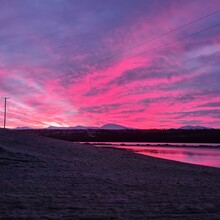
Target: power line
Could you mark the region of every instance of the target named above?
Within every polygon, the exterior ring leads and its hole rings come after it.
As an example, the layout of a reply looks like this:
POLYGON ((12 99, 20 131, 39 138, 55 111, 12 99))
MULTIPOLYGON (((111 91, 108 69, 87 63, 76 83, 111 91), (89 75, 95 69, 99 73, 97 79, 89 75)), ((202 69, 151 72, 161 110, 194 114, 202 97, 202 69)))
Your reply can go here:
POLYGON ((33 117, 31 115, 27 114, 24 115, 22 112, 11 110, 9 110, 9 113, 10 117, 14 118, 15 117, 18 119, 16 120, 22 121, 26 121, 28 123, 34 123, 32 122, 37 123, 42 125, 46 125, 48 126, 49 124, 38 120, 36 119, 30 119, 30 117, 33 117))
POLYGON ((201 30, 197 32, 195 32, 189 35, 187 35, 183 37, 173 41, 168 42, 168 43, 158 47, 148 50, 142 52, 132 56, 128 57, 125 59, 120 60, 120 62, 131 59, 132 58, 136 57, 140 55, 145 54, 149 52, 151 52, 162 48, 166 48, 166 47, 176 43, 178 42, 194 36, 195 35, 199 34, 204 32, 215 28, 220 26, 220 22, 219 24, 214 25, 207 28, 201 30))
POLYGON ((120 56, 121 55, 128 52, 129 51, 144 45, 156 40, 157 40, 163 37, 175 32, 184 28, 200 21, 214 15, 218 13, 220 13, 220 10, 216 10, 218 11, 215 11, 207 15, 203 16, 191 21, 191 22, 184 24, 178 27, 168 31, 168 32, 163 33, 148 40, 138 44, 123 51, 118 54, 107 57, 102 60, 99 61, 102 62, 111 58, 120 56))
MULTIPOLYGON (((180 30, 186 27, 196 23, 202 20, 207 19, 207 18, 216 14, 220 13, 220 10, 217 10, 213 12, 204 16, 198 18, 180 26, 173 29, 167 32, 161 34, 152 38, 151 39, 138 44, 123 51, 114 55, 110 56, 98 61, 95 63, 93 64, 100 64, 115 57, 119 57, 120 55, 125 54, 130 51, 134 49, 149 43, 164 37, 170 34, 180 30)), ((62 78, 72 74, 69 73, 59 77, 62 78)), ((211 29, 209 28, 206 29, 202 31, 201 32, 205 31, 211 29)), ((112 64, 118 64, 116 63, 121 62, 121 60, 119 61, 112 64)), ((180 40, 184 39, 186 37, 179 39, 180 40)), ((138 54, 133 57, 140 55, 141 54, 138 54)), ((200 33, 200 32, 196 32, 196 34, 200 33)), ((78 71, 81 71, 80 68, 78 71)), ((161 48, 159 47, 160 48, 155 48, 157 49, 161 48)), ((127 58, 130 59, 130 58, 131 57, 127 58)), ((194 32, 193 35, 195 34, 194 32)), ((187 38, 189 37, 188 35, 187 38)), ((151 49, 154 50, 156 49, 151 49)), ((125 58, 124 60, 126 60, 125 58)), ((101 69, 100 67, 99 69, 101 69)), ((74 70, 76 71, 78 70, 74 70)))
MULTIPOLYGON (((67 104, 65 105, 66 104, 55 107, 49 107, 50 110, 59 110, 63 108, 72 107, 73 107, 73 104, 67 104)), ((17 113, 23 115, 27 115, 28 117, 32 117, 32 114, 30 114, 23 112, 19 111, 9 108, 8 110, 11 112, 17 113)), ((14 108, 17 108, 16 104, 10 101, 10 103, 14 106, 16 107, 14 108)), ((23 108, 21 108, 25 110, 24 111, 26 110, 23 108)))
POLYGON ((37 123, 43 125, 47 125, 47 124, 41 121, 35 119, 31 119, 27 117, 26 118, 23 114, 23 116, 19 115, 19 117, 15 112, 13 113, 14 112, 9 112, 8 116, 9 114, 11 118, 11 119, 15 117, 16 117, 16 119, 20 121, 24 121, 28 123, 37 123))
MULTIPOLYGON (((38 123, 43 125, 47 125, 43 122, 35 119, 30 119, 30 117, 34 117, 33 116, 24 112, 16 111, 9 108, 8 111, 7 115, 8 115, 13 118, 16 117, 17 119, 17 120, 21 121, 23 120, 29 123, 33 122, 38 123)), ((13 105, 16 105, 12 102, 9 102, 13 105)), ((9 98, 3 97, 1 98, 5 98, 7 99, 9 98)), ((1 112, 3 112, 2 110, 1 112)), ((10 121, 12 121, 11 119, 10 121)))
MULTIPOLYGON (((8 110, 11 112, 20 113, 18 114, 26 115, 30 117, 31 117, 33 116, 24 112, 17 111, 10 108, 8 110)), ((17 108, 16 104, 12 102, 9 102, 14 106, 16 107, 14 108, 17 108)), ((25 109, 20 107, 19 107, 21 109, 25 109)), ((26 112, 26 109, 25 110, 26 112)))
MULTIPOLYGON (((126 57, 126 58, 113 63, 108 66, 110 66, 114 64, 114 65, 124 61, 126 61, 130 59, 141 55, 146 54, 150 52, 155 51, 159 49, 165 48, 180 41, 181 41, 194 36, 203 32, 208 31, 215 28, 220 26, 220 24, 216 24, 216 25, 211 26, 207 28, 201 30, 193 33, 189 35, 183 37, 173 41, 171 41, 166 44, 164 44, 158 47, 144 51, 142 52, 129 57, 126 57)), ((65 75, 61 77, 61 78, 65 77, 70 74, 65 74, 65 75)))

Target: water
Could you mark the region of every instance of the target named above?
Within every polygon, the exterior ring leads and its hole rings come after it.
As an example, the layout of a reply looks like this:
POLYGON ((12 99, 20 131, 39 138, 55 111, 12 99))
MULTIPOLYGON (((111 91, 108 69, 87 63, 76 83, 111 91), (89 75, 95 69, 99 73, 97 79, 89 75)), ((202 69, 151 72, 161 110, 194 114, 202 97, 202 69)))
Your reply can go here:
POLYGON ((176 161, 199 165, 215 167, 220 168, 220 144, 216 144, 184 143, 129 143, 123 142, 119 143, 109 142, 99 144, 93 143, 98 147, 113 147, 128 150, 133 152, 139 154, 176 161))
MULTIPOLYGON (((161 142, 88 142, 91 144, 99 146, 100 145, 111 145, 115 146, 119 145, 134 146, 167 146, 182 146, 180 147, 187 146, 195 146, 202 147, 200 146, 209 147, 219 147, 220 150, 220 143, 179 143, 161 142)), ((84 142, 79 142, 82 143, 86 143, 84 142)))

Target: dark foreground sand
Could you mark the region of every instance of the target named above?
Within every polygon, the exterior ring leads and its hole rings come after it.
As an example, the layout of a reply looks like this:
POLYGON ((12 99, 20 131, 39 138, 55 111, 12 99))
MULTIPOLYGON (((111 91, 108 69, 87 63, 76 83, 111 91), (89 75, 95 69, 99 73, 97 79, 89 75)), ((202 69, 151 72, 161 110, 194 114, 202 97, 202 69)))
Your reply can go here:
POLYGON ((92 146, 79 145, 53 139, 25 135, 11 131, 0 130, 0 219, 139 219, 201 219, 207 220, 214 219, 220 219, 220 169, 186 164, 143 156, 120 150, 96 148, 92 146))

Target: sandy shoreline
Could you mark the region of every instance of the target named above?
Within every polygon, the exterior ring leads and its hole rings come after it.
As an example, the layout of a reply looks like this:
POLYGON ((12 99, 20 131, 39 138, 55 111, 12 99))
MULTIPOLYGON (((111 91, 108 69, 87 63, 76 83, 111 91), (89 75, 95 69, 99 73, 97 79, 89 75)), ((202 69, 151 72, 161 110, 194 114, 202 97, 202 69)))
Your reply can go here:
POLYGON ((112 149, 96 148, 90 145, 83 145, 32 135, 26 135, 12 131, 0 130, 0 214, 0 219, 220 219, 220 169, 193 165, 153 158, 135 154, 125 151, 112 149))

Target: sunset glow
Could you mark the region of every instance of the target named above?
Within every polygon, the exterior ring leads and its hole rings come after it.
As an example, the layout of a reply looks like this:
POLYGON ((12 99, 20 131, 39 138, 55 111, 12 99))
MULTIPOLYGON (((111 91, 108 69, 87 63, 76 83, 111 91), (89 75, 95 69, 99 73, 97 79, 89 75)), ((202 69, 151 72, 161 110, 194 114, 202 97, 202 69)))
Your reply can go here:
MULTIPOLYGON (((220 128, 220 0, 203 1, 167 0, 84 0, 26 0, 18 1, 2 1, 0 11, 0 96, 10 97, 7 103, 7 127, 25 126, 37 128, 52 126, 100 126, 107 123, 115 123, 130 127, 149 129, 150 128, 176 128, 187 124, 204 126, 216 128, 220 128)), ((0 99, 0 126, 3 126, 4 99, 0 99)))

